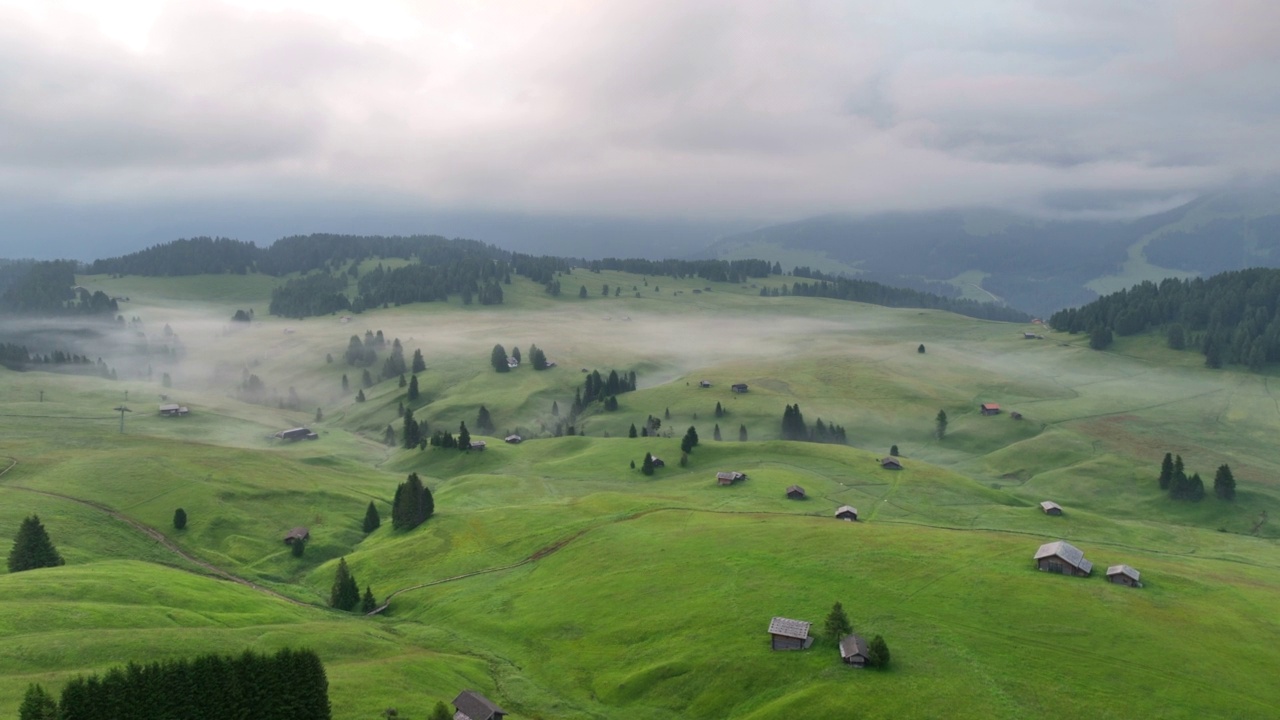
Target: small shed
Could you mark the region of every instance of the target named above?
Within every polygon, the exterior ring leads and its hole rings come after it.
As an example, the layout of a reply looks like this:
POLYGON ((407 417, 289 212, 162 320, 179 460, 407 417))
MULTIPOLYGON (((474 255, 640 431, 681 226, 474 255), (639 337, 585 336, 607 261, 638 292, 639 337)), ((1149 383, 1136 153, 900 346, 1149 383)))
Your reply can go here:
POLYGON ((858 520, 858 512, 857 508, 848 505, 844 505, 835 510, 835 517, 841 520, 853 522, 858 520))
POLYGON ((1043 512, 1048 515, 1058 516, 1062 515, 1063 511, 1061 507, 1057 503, 1050 501, 1044 501, 1039 504, 1043 512))
POLYGON ((746 393, 750 390, 746 383, 737 383, 730 386, 733 393, 746 393))
POLYGON ((790 499, 801 500, 807 498, 803 488, 797 485, 792 485, 786 489, 786 496, 790 499))
POLYGON ((886 469, 899 470, 903 468, 901 462, 897 457, 891 456, 886 456, 879 461, 882 468, 886 469))
POLYGON ((299 427, 283 430, 278 432, 273 436, 279 439, 291 441, 295 441, 304 439, 311 440, 318 439, 318 434, 305 427, 299 427))
POLYGON ((1131 587, 1143 587, 1140 581, 1140 573, 1132 567, 1125 564, 1121 564, 1108 567, 1106 574, 1106 578, 1110 583, 1125 585, 1131 587))
POLYGON ((746 475, 740 472, 732 471, 727 472, 718 472, 716 476, 718 484, 723 485, 730 485, 737 481, 746 479, 746 475))
POLYGON ((160 415, 165 417, 184 416, 189 413, 189 408, 175 403, 167 403, 159 405, 158 411, 160 415))
POLYGON ((864 668, 868 663, 869 651, 867 641, 855 634, 850 634, 840 640, 839 647, 841 658, 843 662, 857 668, 864 668))
POLYGON ((1015 420, 1019 420, 1023 419, 1022 413, 1014 410, 1011 414, 1011 418, 1015 420))
POLYGON ((998 403, 984 403, 979 406, 982 415, 995 415, 1000 413, 1002 411, 998 403))
POLYGON ((1031 332, 1024 332, 1023 336, 1025 340, 1026 339, 1037 339, 1038 337, 1037 333, 1031 332))
POLYGON ((1085 559, 1083 551, 1064 541, 1059 540, 1041 545, 1035 554, 1038 570, 1081 577, 1086 577, 1091 574, 1092 564, 1089 560, 1085 559))
POLYGON ((464 690, 454 699, 455 713, 452 720, 502 720, 508 713, 484 696, 474 691, 464 690))
POLYGON ((703 380, 699 381, 699 388, 708 388, 712 387, 712 383, 707 380, 703 380))
POLYGON ((516 434, 512 434, 503 439, 507 444, 517 444, 521 443, 523 439, 520 435, 516 434))
POLYGON ((792 650, 807 649, 812 644, 812 640, 809 636, 810 622, 779 617, 775 617, 771 619, 768 631, 771 636, 771 646, 773 650, 792 650))
POLYGON ((287 532, 282 541, 287 545, 292 545, 296 542, 300 541, 304 542, 309 539, 309 529, 305 527, 296 527, 287 532))
POLYGON ((469 449, 472 450, 481 451, 485 450, 487 445, 486 441, 482 440, 474 440, 469 442, 469 449))

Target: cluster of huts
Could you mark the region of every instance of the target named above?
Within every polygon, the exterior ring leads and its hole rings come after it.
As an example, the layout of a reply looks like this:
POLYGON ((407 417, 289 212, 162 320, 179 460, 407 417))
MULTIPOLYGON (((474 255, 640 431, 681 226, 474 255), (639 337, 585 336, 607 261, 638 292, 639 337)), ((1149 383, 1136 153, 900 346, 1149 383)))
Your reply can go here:
MULTIPOLYGON (((1082 550, 1062 540, 1042 544, 1036 552, 1034 557, 1039 571, 1082 577, 1090 577, 1094 564, 1085 558, 1082 550)), ((1139 571, 1126 564, 1112 565, 1106 571, 1107 582, 1133 587, 1142 587, 1139 571)))
POLYGON ((159 405, 158 411, 160 416, 165 417, 182 417, 188 415, 190 411, 188 407, 175 403, 164 403, 159 405))
MULTIPOLYGON (((814 640, 809 634, 811 622, 781 617, 773 617, 770 622, 768 632, 771 637, 771 649, 776 650, 801 650, 810 648, 814 640)), ((865 668, 868 662, 868 645, 865 639, 855 634, 850 634, 840 639, 839 649, 842 662, 857 668, 865 668)))

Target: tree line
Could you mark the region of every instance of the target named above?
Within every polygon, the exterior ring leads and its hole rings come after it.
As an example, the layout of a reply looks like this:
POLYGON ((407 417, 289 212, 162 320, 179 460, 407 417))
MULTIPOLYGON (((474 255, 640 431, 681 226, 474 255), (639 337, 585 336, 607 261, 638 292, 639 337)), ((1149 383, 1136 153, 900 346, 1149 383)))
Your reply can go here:
POLYGON ((845 430, 842 426, 832 423, 825 423, 819 417, 811 428, 807 423, 798 404, 785 406, 781 424, 781 438, 786 440, 839 444, 847 444, 847 438, 845 430))
POLYGON ((79 267, 78 262, 67 260, 31 262, 20 276, 12 279, 0 298, 0 312, 19 315, 50 316, 113 316, 118 310, 118 302, 101 291, 90 292, 76 285, 75 274, 79 267))
POLYGON ((1029 315, 1018 310, 1000 305, 959 298, 951 298, 917 290, 890 286, 876 282, 852 279, 827 274, 801 267, 793 270, 793 276, 809 278, 816 282, 793 282, 789 290, 784 286, 783 290, 762 288, 760 294, 769 296, 787 294, 795 296, 828 298, 873 304, 890 307, 937 309, 975 318, 1011 322, 1026 322, 1031 319, 1029 315))
POLYGON ((1091 346, 1101 349, 1109 345, 1114 336, 1130 336, 1149 331, 1162 331, 1169 347, 1176 350, 1191 349, 1204 354, 1206 366, 1216 368, 1231 364, 1244 365, 1255 371, 1280 360, 1280 269, 1253 268, 1217 274, 1209 278, 1165 279, 1158 284, 1148 281, 1100 298, 1084 306, 1059 311, 1050 317, 1050 325, 1056 329, 1074 333, 1090 333, 1091 346))
MULTIPOLYGON (((1200 501, 1205 497, 1206 489, 1203 481, 1198 472, 1188 477, 1181 456, 1166 453, 1162 461, 1158 482, 1160 489, 1166 491, 1171 499, 1180 500, 1200 501)), ((1213 484, 1214 497, 1224 500, 1234 500, 1236 492, 1236 483, 1229 465, 1224 463, 1217 468, 1213 484)))
POLYGON ((66 683, 57 701, 37 683, 29 686, 19 710, 19 720, 184 720, 195 717, 205 720, 240 720, 244 718, 288 718, 298 720, 328 720, 331 716, 327 678, 320 656, 312 650, 286 648, 269 655, 247 651, 237 656, 206 654, 187 659, 112 667, 102 675, 79 676, 66 683))

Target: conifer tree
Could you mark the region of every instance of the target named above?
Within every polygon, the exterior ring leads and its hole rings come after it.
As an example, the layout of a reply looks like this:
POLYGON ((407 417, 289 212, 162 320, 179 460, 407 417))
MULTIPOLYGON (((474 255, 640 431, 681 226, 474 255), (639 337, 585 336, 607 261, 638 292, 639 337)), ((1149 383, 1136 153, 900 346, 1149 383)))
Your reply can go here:
POLYGON ((630 438, 636 438, 638 435, 636 427, 633 422, 630 426, 628 436, 630 438))
POLYGON ((587 288, 583 284, 580 289, 579 296, 580 299, 584 299, 587 298, 588 294, 587 288))
POLYGON ((721 431, 719 427, 718 423, 714 425, 713 436, 714 441, 721 441, 722 439, 721 431))
POLYGON ((361 601, 361 612, 367 615, 377 608, 377 602, 371 590, 371 586, 366 586, 366 589, 361 601))
POLYGON ((380 527, 381 520, 380 515, 373 501, 370 501, 367 507, 366 514, 362 526, 363 530, 366 534, 372 532, 380 527))
POLYGON ((681 442, 681 448, 682 452, 687 453, 691 452, 694 447, 698 444, 698 435, 694 426, 690 426, 687 431, 681 442))
POLYGON ((476 423, 477 431, 487 435, 494 435, 495 428, 490 413, 484 405, 481 405, 478 414, 476 423))
POLYGON ((350 611, 356 608, 360 601, 360 595, 356 581, 344 559, 346 558, 341 558, 331 590, 329 603, 331 607, 345 611, 350 611))
POLYGON ((357 403, 362 403, 366 401, 366 397, 363 390, 363 389, 359 390, 355 399, 357 403))
POLYGON ((420 349, 416 349, 413 356, 411 364, 411 372, 414 374, 420 373, 425 371, 425 361, 420 349))
POLYGON ((13 547, 8 557, 8 568, 10 573, 14 573, 39 568, 62 566, 64 562, 49 538, 46 530, 35 514, 23 520, 15 539, 13 547))
POLYGON ((1173 474, 1170 483, 1169 490, 1169 494, 1172 499, 1187 499, 1189 491, 1189 480, 1186 475, 1182 459, 1178 454, 1174 460, 1173 474))
POLYGON ((175 529, 181 530, 185 528, 187 523, 187 514, 183 508, 177 508, 174 513, 173 521, 173 525, 175 529))
POLYGON ((406 408, 403 421, 403 427, 402 431, 403 445, 404 449, 411 449, 418 446, 422 436, 422 431, 418 423, 414 418, 412 408, 406 408))
POLYGON ((890 652, 882 636, 877 634, 871 641, 868 646, 868 661, 871 666, 880 669, 886 669, 890 662, 890 652))
POLYGON ((852 627, 848 617, 840 602, 835 602, 824 623, 824 631, 825 635, 831 642, 838 644, 842 638, 852 632, 852 627))
POLYGON ((371 373, 366 369, 362 371, 362 383, 364 388, 370 388, 374 385, 374 381, 371 373))
POLYGON ((398 387, 403 388, 407 387, 407 383, 403 373, 399 375, 398 387))
POLYGON ((394 447, 396 444, 396 438, 395 431, 389 423, 384 432, 384 444, 390 447, 394 447))
POLYGON ((935 419, 935 435, 938 440, 944 439, 946 433, 948 421, 945 411, 940 409, 935 419))
POLYGON ((299 538, 294 540, 294 542, 290 544, 290 550, 293 557, 298 558, 303 557, 305 550, 306 540, 299 538))
POLYGON ((407 399, 412 402, 418 399, 420 395, 419 384, 418 379, 416 374, 412 375, 408 385, 407 394, 407 399))
POLYGON ((923 343, 918 346, 917 352, 920 354, 924 354, 926 353, 926 349, 924 344, 923 343))
POLYGON ((58 703, 40 684, 29 684, 22 703, 19 709, 19 720, 59 720, 58 703))
POLYGON ((438 700, 428 720, 453 720, 454 715, 450 713, 444 702, 438 700))
POLYGON ((459 449, 463 451, 470 450, 471 436, 463 420, 460 424, 457 440, 459 449))
POLYGON ((717 402, 715 408, 715 417, 719 418, 724 416, 724 411, 722 406, 720 402, 717 402))
POLYGON ((551 409, 551 413, 553 417, 559 417, 560 413, 557 401, 553 401, 553 404, 551 409))
POLYGON ((895 444, 891 445, 890 452, 890 456, 895 457, 899 456, 899 447, 895 444))
POLYGON ((509 372, 510 369, 507 363, 507 355, 504 347, 500 344, 496 344, 493 348, 491 354, 491 364, 495 371, 501 373, 509 372))
POLYGON ((518 346, 513 346, 511 353, 511 357, 518 363, 522 362, 522 357, 521 352, 518 346))
POLYGON ((648 476, 653 475, 655 468, 652 455, 647 451, 643 460, 641 469, 642 473, 648 476))
POLYGON ((739 441, 744 442, 748 440, 748 432, 744 424, 740 424, 739 435, 739 441))
POLYGON ((1214 495, 1220 499, 1227 500, 1234 500, 1236 484, 1231 470, 1227 464, 1222 464, 1217 470, 1214 481, 1214 495))
POLYGON ((1161 490, 1169 490, 1174 474, 1174 465, 1172 453, 1167 452, 1164 457, 1162 463, 1159 478, 1159 486, 1161 490))
POLYGON ((417 473, 411 473, 405 482, 400 484, 397 488, 393 502, 392 515, 392 527, 397 530, 408 530, 416 527, 432 515, 434 511, 434 500, 429 490, 423 484, 417 473))
POLYGON ((342 390, 344 393, 349 392, 349 380, 348 375, 344 373, 341 380, 342 390))
POLYGON ((1198 473, 1194 473, 1187 482, 1186 498, 1193 501, 1198 501, 1202 500, 1205 494, 1205 489, 1203 481, 1198 473))

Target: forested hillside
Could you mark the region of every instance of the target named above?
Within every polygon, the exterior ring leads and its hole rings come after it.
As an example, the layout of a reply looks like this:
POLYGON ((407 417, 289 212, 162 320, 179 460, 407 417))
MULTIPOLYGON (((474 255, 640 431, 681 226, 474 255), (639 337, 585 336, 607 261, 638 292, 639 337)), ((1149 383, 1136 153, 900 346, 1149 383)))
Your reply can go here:
POLYGON ((1280 362, 1280 269, 1255 268, 1223 273, 1204 279, 1179 280, 1167 279, 1158 284, 1148 282, 1108 295, 1082 307, 1059 311, 1049 319, 1054 329, 1091 333, 1094 347, 1106 347, 1112 335, 1129 336, 1152 330, 1164 330, 1170 348, 1200 350, 1210 367, 1220 367, 1225 364, 1247 365, 1250 369, 1259 370, 1269 363, 1280 362))
POLYGON ((0 297, 0 312, 32 316, 95 315, 111 315, 117 311, 117 302, 100 291, 91 293, 75 285, 76 262, 62 260, 32 263, 20 276, 12 279, 9 286, 0 297))
MULTIPOLYGON (((1025 322, 1031 319, 1026 313, 1007 307, 990 303, 980 303, 972 300, 946 297, 910 289, 892 287, 878 283, 832 276, 805 268, 797 268, 793 275, 812 279, 816 282, 793 282, 790 292, 794 296, 821 297, 868 303, 890 307, 913 307, 939 309, 975 318, 1014 322, 1025 322)), ((762 290, 762 295, 769 291, 762 290)))

